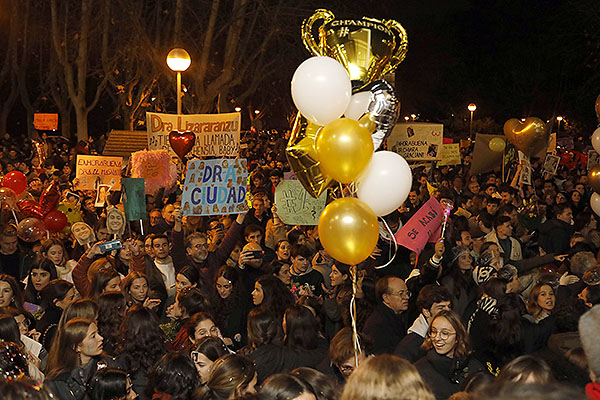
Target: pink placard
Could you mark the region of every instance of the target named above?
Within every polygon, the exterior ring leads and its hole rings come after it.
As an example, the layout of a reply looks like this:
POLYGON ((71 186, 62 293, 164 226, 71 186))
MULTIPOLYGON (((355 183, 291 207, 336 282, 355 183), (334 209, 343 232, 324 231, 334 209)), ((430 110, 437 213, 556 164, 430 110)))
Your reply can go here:
POLYGON ((420 254, 428 241, 436 241, 441 236, 441 226, 443 219, 443 206, 433 197, 425 203, 401 229, 394 235, 397 244, 405 247, 419 254, 420 254))

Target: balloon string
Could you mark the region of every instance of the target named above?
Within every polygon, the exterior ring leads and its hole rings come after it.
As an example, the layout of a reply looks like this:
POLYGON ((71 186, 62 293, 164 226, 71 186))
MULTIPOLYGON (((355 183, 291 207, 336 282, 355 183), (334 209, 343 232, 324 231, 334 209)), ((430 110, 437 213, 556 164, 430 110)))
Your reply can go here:
POLYGON ((376 266, 373 268, 377 269, 381 269, 387 267, 395 258, 397 253, 398 247, 395 237, 386 221, 382 218, 381 220, 391 237, 391 242, 393 243, 394 247, 394 253, 387 263, 381 266, 376 266))
POLYGON ((359 367, 358 366, 358 358, 361 353, 361 349, 356 320, 356 304, 357 282, 357 269, 356 265, 352 265, 350 269, 352 280, 353 293, 350 304, 350 313, 352 325, 352 329, 353 341, 354 352, 355 368, 359 367))
POLYGON ((19 220, 18 220, 15 212, 14 209, 11 209, 12 213, 16 223, 18 224, 19 222, 19 220))
POLYGON ((343 199, 344 195, 344 191, 343 187, 341 183, 339 183, 340 195, 343 199))

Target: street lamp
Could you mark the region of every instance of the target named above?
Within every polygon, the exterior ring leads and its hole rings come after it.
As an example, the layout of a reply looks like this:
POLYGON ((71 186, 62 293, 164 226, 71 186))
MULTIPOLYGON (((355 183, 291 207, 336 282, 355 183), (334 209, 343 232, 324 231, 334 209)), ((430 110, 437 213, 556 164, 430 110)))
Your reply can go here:
POLYGON ((408 122, 410 118, 409 116, 405 116, 404 118, 406 122, 408 122))
POLYGON ((236 105, 235 110, 236 112, 240 112, 242 110, 241 107, 237 106, 236 105))
POLYGON ((469 138, 472 139, 472 132, 473 114, 474 112, 477 108, 476 104, 472 103, 470 103, 467 108, 470 112, 470 125, 469 138))
POLYGON ((254 109, 254 112, 257 116, 260 112, 260 110, 256 109, 255 111, 254 109))
POLYGON ((417 116, 416 114, 411 114, 411 117, 413 121, 416 120, 417 116))
POLYGON ((181 72, 182 72, 188 69, 191 63, 191 58, 188 52, 181 48, 174 48, 168 53, 166 61, 169 68, 173 71, 177 72, 177 113, 178 115, 182 113, 181 108, 181 72))
POLYGON ((556 118, 558 122, 557 131, 557 136, 560 129, 560 124, 563 119, 563 117, 559 115, 559 116, 556 117, 556 118))

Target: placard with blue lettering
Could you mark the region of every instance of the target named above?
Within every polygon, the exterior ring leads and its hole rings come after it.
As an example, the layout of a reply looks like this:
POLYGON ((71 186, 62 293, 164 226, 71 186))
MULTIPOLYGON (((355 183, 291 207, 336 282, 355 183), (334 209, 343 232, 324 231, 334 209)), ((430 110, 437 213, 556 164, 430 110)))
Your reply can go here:
POLYGON ((249 210, 245 201, 247 186, 247 159, 214 159, 212 160, 194 160, 188 162, 185 182, 182 199, 183 216, 202 216, 243 213, 249 210))

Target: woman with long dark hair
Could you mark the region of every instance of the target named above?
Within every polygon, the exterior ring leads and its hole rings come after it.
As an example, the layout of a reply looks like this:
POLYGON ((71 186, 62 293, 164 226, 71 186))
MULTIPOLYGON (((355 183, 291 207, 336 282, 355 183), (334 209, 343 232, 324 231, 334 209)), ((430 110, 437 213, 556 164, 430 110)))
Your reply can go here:
POLYGON ((220 338, 211 336, 206 336, 193 345, 190 355, 195 364, 200 380, 200 384, 205 384, 208 379, 212 365, 220 357, 229 353, 228 349, 220 338))
POLYGON ((186 323, 191 316, 197 313, 209 311, 210 306, 204 294, 198 288, 192 287, 188 287, 177 293, 174 304, 168 308, 167 315, 172 321, 166 324, 160 326, 166 331, 168 340, 167 348, 172 351, 180 351, 185 349, 189 345, 188 333, 186 327, 186 323))
POLYGON ((137 398, 137 394, 134 390, 127 372, 116 368, 103 368, 94 375, 89 385, 87 392, 90 400, 133 400, 137 398))
POLYGON ((459 315, 463 315, 469 303, 475 299, 476 295, 476 284, 472 277, 473 259, 468 248, 464 247, 458 247, 453 249, 453 257, 445 274, 440 283, 448 289, 452 296, 452 300, 453 310, 459 315))
POLYGON ((256 392, 255 387, 257 380, 256 370, 253 362, 249 359, 243 356, 233 354, 229 354, 223 356, 214 362, 206 384, 198 389, 198 400, 225 400, 242 397, 245 394, 251 394, 256 392))
POLYGON ((240 279, 240 275, 237 269, 225 265, 218 269, 215 277, 211 299, 212 313, 216 323, 225 339, 226 344, 231 345, 235 348, 241 348, 247 341, 247 332, 246 327, 249 308, 249 298, 240 279))
POLYGON ((104 339, 103 346, 106 353, 112 356, 116 355, 116 350, 120 343, 119 329, 125 316, 126 308, 125 298, 121 292, 109 292, 101 295, 98 299, 98 330, 100 334, 104 339))
POLYGON ((58 278, 56 269, 54 263, 47 258, 43 258, 37 263, 32 266, 28 274, 27 284, 24 291, 24 300, 29 303, 37 305, 41 305, 41 292, 48 284, 51 281, 58 278))
POLYGON ((179 353, 167 353, 159 359, 149 372, 148 377, 148 384, 145 391, 146 398, 157 399, 168 399, 191 400, 196 389, 199 385, 198 375, 194 364, 188 355, 179 353))
POLYGON ((46 382, 56 396, 62 400, 80 400, 84 398, 87 384, 97 369, 97 363, 102 352, 102 343, 103 339, 98 333, 96 324, 92 320, 76 318, 70 321, 58 332, 57 339, 51 349, 48 360, 46 382))
POLYGON ((263 275, 256 280, 252 296, 253 302, 255 306, 273 312, 281 322, 286 308, 294 304, 294 299, 293 295, 290 291, 279 279, 272 275, 263 275))
POLYGON ((73 283, 72 271, 77 263, 75 260, 68 260, 68 254, 62 241, 54 238, 50 238, 42 242, 42 246, 40 252, 43 258, 47 258, 54 264, 58 279, 63 279, 73 283))
POLYGON ((36 326, 41 335, 40 342, 46 349, 50 349, 62 314, 65 308, 75 299, 76 293, 72 283, 64 280, 57 279, 50 282, 41 292, 41 309, 43 313, 36 326))
POLYGON ((10 275, 6 274, 0 274, 0 308, 5 307, 13 307, 19 309, 23 309, 23 294, 21 289, 14 277, 10 275))
POLYGON ((117 363, 130 374, 134 390, 138 393, 144 393, 146 382, 146 374, 167 350, 164 344, 164 336, 162 331, 158 325, 158 319, 153 312, 145 308, 141 304, 136 304, 128 310, 120 330, 120 336, 122 340, 118 349, 117 363))

